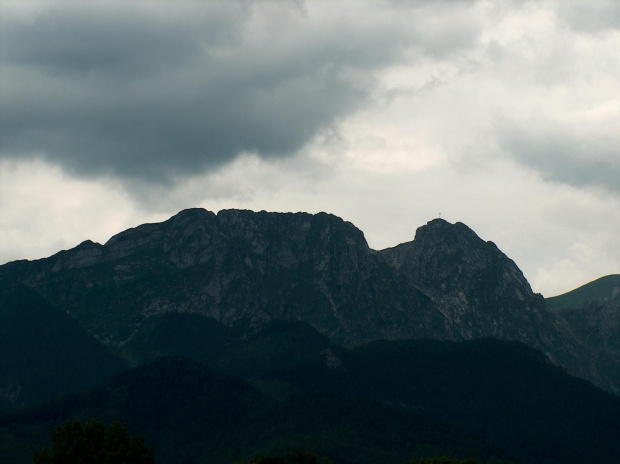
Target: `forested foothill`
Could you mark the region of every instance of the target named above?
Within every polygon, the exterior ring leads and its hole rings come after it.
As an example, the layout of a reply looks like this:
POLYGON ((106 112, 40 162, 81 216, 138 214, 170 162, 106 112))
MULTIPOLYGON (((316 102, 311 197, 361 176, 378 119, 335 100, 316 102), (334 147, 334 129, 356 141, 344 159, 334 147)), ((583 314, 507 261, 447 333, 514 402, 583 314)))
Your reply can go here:
MULTIPOLYGON (((11 462, 30 462, 35 451, 49 445, 51 430, 75 418, 85 422, 94 417, 107 425, 117 421, 128 424, 131 434, 144 436, 147 445, 154 448, 158 463, 206 462, 229 463, 301 451, 314 452, 339 464, 405 462, 439 456, 451 456, 456 459, 474 458, 484 463, 612 463, 620 453, 619 432, 620 400, 550 365, 539 352, 519 343, 486 339, 468 342, 412 341, 376 342, 350 351, 335 347, 299 364, 283 367, 280 359, 273 360, 265 349, 264 365, 273 361, 275 368, 261 374, 252 373, 245 379, 223 373, 187 357, 167 356, 125 372, 86 394, 72 395, 45 405, 0 416, 0 448, 11 462)), ((237 346, 235 358, 260 356, 249 347, 270 346, 277 329, 271 328, 263 336, 256 334, 237 346)), ((295 331, 283 324, 278 328, 290 337, 295 331)))

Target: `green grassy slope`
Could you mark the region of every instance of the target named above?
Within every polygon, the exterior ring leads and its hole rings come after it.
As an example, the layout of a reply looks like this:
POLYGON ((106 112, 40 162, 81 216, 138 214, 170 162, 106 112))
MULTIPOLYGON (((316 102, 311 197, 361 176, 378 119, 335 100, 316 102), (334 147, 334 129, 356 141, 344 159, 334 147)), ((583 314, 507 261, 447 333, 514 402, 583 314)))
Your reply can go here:
POLYGON ((615 300, 620 301, 620 274, 615 274, 602 277, 592 282, 586 284, 572 291, 554 297, 546 298, 546 301, 552 309, 559 309, 565 307, 581 307, 593 301, 604 301, 615 300))

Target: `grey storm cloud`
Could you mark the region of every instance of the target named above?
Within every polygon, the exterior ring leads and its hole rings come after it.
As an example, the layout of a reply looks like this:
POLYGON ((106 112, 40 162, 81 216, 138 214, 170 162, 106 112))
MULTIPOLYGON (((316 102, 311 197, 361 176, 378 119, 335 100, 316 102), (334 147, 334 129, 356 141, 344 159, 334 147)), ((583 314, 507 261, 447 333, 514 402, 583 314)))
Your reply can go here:
POLYGON ((338 120, 366 105, 376 84, 373 73, 401 60, 408 53, 447 54, 474 41, 478 30, 466 21, 435 20, 433 27, 425 29, 427 9, 416 16, 419 26, 399 20, 398 14, 384 17, 366 16, 313 19, 301 3, 204 2, 164 3, 54 2, 30 15, 2 20, 1 128, 0 157, 18 159, 41 157, 78 176, 111 176, 165 183, 173 178, 220 167, 245 152, 268 158, 291 156, 338 120), (444 30, 438 41, 437 30, 444 30))
POLYGON ((565 127, 561 123, 553 126, 539 122, 524 123, 504 120, 496 125, 496 134, 499 145, 507 155, 517 162, 537 171, 546 179, 578 187, 593 187, 602 189, 615 195, 620 195, 620 140, 616 134, 590 134, 585 130, 580 131, 573 127, 565 127))
POLYGON ((620 3, 616 0, 599 0, 595 2, 585 2, 578 0, 569 0, 558 3, 559 13, 569 26, 577 31, 588 33, 599 33, 615 29, 620 29, 620 3))

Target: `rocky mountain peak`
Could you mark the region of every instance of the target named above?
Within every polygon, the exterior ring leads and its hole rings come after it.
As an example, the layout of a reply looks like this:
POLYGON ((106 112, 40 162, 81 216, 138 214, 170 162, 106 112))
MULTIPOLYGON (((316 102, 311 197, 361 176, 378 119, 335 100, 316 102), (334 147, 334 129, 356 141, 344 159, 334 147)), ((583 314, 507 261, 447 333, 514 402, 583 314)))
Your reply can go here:
POLYGON ((417 229, 413 244, 413 248, 418 256, 431 260, 441 257, 443 266, 464 265, 476 267, 486 267, 492 259, 501 258, 508 259, 497 247, 493 242, 487 242, 481 239, 474 231, 464 224, 459 222, 453 224, 441 219, 435 219, 417 229))
POLYGON ((514 262, 501 252, 493 242, 483 240, 472 230, 464 224, 459 222, 452 224, 442 219, 435 219, 417 229, 414 240, 380 252, 391 266, 412 273, 417 281, 421 283, 427 280, 441 281, 451 281, 462 280, 466 277, 471 277, 483 270, 504 270, 505 266, 517 280, 531 292, 531 288, 514 262))
POLYGON ((111 255, 118 258, 134 253, 139 248, 163 248, 164 253, 174 262, 182 266, 192 265, 209 259, 213 249, 234 245, 255 254, 264 254, 269 249, 294 246, 295 248, 330 247, 336 252, 339 246, 357 247, 361 250, 369 250, 363 233, 352 224, 330 214, 320 213, 314 215, 306 213, 272 213, 264 211, 257 212, 233 209, 221 210, 217 214, 198 208, 183 210, 168 220, 157 224, 146 224, 120 233, 111 238, 105 245, 111 255), (195 259, 189 259, 188 252, 193 255, 195 259), (185 255, 183 259, 179 261, 179 255, 185 255))
MULTIPOLYGON (((540 347, 551 340, 543 341, 537 327, 543 319, 556 330, 553 318, 546 309, 544 301, 541 296, 533 293, 529 284, 515 263, 499 250, 494 243, 484 241, 468 227, 461 223, 452 224, 442 219, 435 219, 418 229, 414 241, 380 252, 387 263, 409 278, 425 295, 429 296, 447 318, 454 338, 472 338, 482 336, 490 336, 500 338, 527 339, 530 344, 540 347)), ((556 336, 544 335, 549 339, 556 336)))
POLYGON ((418 228, 415 235, 415 240, 420 241, 445 241, 449 240, 456 241, 465 241, 472 242, 481 241, 474 231, 464 224, 459 222, 453 224, 443 219, 437 218, 430 221, 425 225, 418 228))
MULTIPOLYGON (((3 267, 0 271, 37 292, 78 320, 87 330, 106 343, 122 347, 152 318, 168 313, 195 313, 231 326, 242 321, 254 326, 276 320, 306 321, 325 336, 351 347, 375 339, 428 338, 457 340, 484 337, 519 340, 541 349, 563 365, 571 365, 572 351, 562 342, 562 329, 540 295, 534 294, 519 268, 491 242, 484 241, 464 224, 435 219, 418 229, 414 240, 383 251, 370 250, 362 232, 349 222, 329 214, 255 212, 244 210, 222 210, 216 214, 202 209, 188 209, 158 224, 145 224, 115 235, 104 245, 88 242, 34 263, 23 262, 3 267)), ((581 363, 571 371, 583 375, 581 363)))

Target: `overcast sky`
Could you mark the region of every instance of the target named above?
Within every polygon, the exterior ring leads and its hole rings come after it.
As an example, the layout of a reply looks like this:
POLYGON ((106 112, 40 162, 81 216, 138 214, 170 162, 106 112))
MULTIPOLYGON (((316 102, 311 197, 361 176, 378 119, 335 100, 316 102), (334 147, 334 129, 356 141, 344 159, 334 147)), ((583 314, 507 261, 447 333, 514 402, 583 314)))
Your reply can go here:
POLYGON ((182 209, 199 206, 215 212, 228 208, 276 211, 332 212, 359 227, 374 250, 413 240, 416 228, 438 216, 467 224, 485 240, 492 240, 521 268, 534 290, 550 297, 620 269, 620 2, 613 0, 513 1, 328 1, 46 2, 0 0, 0 262, 45 257, 89 239, 102 243, 122 230, 144 223, 164 220, 182 209))

